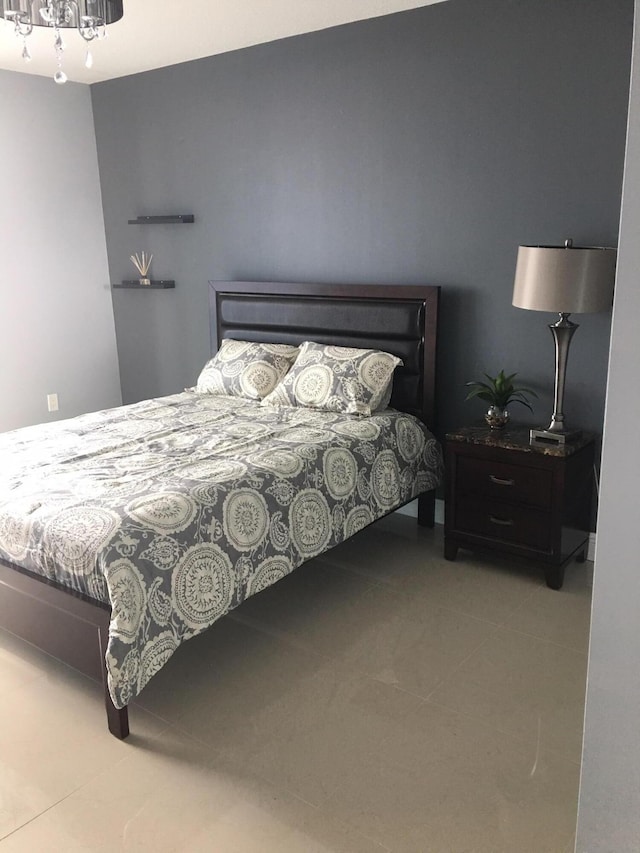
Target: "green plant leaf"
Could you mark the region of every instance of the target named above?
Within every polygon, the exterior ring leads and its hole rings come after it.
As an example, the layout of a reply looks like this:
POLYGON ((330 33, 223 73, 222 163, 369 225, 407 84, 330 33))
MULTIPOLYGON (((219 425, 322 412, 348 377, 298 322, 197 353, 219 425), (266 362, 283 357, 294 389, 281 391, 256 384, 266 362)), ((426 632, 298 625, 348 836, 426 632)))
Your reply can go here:
POLYGON ((525 386, 518 386, 513 383, 518 373, 505 374, 504 368, 494 377, 486 373, 483 374, 487 381, 471 381, 464 384, 471 389, 466 396, 467 400, 477 397, 495 406, 503 408, 514 401, 520 403, 533 411, 533 409, 527 397, 538 398, 537 392, 525 386))

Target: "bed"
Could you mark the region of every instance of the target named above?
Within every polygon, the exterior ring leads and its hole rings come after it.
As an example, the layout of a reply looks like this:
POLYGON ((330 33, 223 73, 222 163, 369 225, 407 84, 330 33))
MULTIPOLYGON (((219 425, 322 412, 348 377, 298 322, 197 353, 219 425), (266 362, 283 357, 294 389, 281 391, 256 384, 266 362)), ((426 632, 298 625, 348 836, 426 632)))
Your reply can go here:
POLYGON ((394 374, 392 405, 363 419, 355 415, 257 403, 243 398, 183 393, 0 436, 5 489, 0 498, 0 626, 103 683, 109 731, 121 740, 129 734, 127 706, 180 645, 252 595, 405 503, 418 498, 418 524, 433 525, 434 495, 443 470, 439 445, 418 423, 433 430, 438 288, 430 286, 382 286, 229 282, 210 282, 209 299, 212 353, 225 341, 259 342, 268 346, 315 344, 389 352, 403 361, 394 374))

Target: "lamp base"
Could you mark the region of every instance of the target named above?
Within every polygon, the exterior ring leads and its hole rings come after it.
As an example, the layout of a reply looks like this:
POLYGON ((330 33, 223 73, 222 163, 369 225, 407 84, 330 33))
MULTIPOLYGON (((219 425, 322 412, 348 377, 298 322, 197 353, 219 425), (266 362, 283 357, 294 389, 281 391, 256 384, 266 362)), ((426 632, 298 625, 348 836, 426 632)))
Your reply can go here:
POLYGON ((582 430, 558 431, 553 431, 546 429, 530 429, 530 444, 549 444, 562 445, 580 439, 582 435, 582 430))

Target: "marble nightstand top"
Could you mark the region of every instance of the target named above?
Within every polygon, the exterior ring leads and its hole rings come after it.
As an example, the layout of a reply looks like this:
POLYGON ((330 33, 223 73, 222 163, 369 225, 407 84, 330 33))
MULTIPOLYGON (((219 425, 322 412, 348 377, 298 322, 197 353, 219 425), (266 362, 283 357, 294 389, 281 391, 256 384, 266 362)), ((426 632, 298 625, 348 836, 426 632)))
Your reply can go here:
POLYGON ((492 430, 482 424, 477 426, 466 426, 446 434, 447 440, 532 453, 558 457, 568 457, 587 445, 596 438, 594 434, 584 431, 577 439, 565 444, 530 443, 529 435, 530 427, 518 426, 508 427, 502 430, 492 430))

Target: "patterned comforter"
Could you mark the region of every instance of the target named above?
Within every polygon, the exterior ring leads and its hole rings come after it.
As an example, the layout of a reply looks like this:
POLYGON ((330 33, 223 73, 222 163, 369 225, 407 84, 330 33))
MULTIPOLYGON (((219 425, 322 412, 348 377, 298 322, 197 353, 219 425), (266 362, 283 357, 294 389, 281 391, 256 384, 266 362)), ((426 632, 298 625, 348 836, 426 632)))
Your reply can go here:
POLYGON ((0 435, 0 557, 111 605, 112 610, 107 659, 109 689, 116 707, 123 707, 137 695, 183 641, 198 634, 246 598, 272 584, 305 561, 348 538, 379 517, 441 482, 442 450, 418 420, 392 410, 367 418, 302 409, 264 407, 240 398, 185 393, 0 435))

